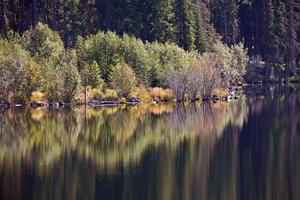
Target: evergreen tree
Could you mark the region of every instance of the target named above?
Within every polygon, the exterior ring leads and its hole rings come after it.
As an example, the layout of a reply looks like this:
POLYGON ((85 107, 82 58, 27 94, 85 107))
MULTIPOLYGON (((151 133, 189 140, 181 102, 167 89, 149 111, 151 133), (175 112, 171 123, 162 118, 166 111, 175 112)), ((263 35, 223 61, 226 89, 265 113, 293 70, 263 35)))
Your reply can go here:
POLYGON ((193 50, 195 47, 194 42, 195 44, 195 6, 192 2, 191 0, 176 0, 175 3, 175 7, 177 31, 177 36, 178 44, 182 47, 187 50, 193 50))
POLYGON ((7 24, 6 8, 7 3, 6 0, 1 0, 0 3, 0 33, 2 36, 6 36, 7 30, 8 29, 7 24))
POLYGON ((63 37, 64 42, 66 46, 73 46, 75 45, 75 41, 78 35, 81 35, 81 26, 85 23, 83 23, 81 15, 81 11, 79 11, 79 2, 71 0, 72 1, 67 1, 65 5, 64 4, 63 14, 63 18, 60 25, 61 27, 61 34, 63 37))
POLYGON ((201 17, 199 13, 196 13, 196 17, 195 32, 195 45, 197 50, 201 53, 203 53, 207 51, 207 44, 205 31, 204 26, 204 24, 201 17))
POLYGON ((211 9, 212 17, 213 24, 214 24, 217 31, 222 37, 224 42, 229 45, 233 44, 237 42, 238 34, 238 19, 237 15, 239 7, 236 0, 213 0, 212 3, 211 9))
POLYGON ((299 41, 299 31, 300 27, 299 23, 300 17, 300 3, 295 0, 288 0, 286 1, 287 15, 287 34, 289 38, 287 45, 287 50, 286 71, 285 75, 286 81, 290 75, 290 71, 292 71, 296 64, 296 59, 298 55, 299 57, 300 52, 299 50, 300 46, 299 41))
POLYGON ((276 51, 277 48, 278 50, 278 39, 275 33, 275 24, 274 9, 272 0, 267 0, 264 5, 263 10, 264 8, 264 22, 263 43, 263 55, 266 61, 266 72, 265 74, 267 79, 268 79, 273 76, 273 68, 276 51))
POLYGON ((159 41, 162 42, 168 42, 166 41, 172 42, 176 42, 175 37, 176 39, 175 33, 174 16, 175 18, 173 0, 156 0, 154 6, 154 12, 153 17, 154 15, 153 24, 153 29, 154 39, 159 41))
POLYGON ((276 0, 274 3, 276 8, 274 11, 274 31, 278 40, 277 50, 276 48, 275 51, 275 61, 280 64, 284 63, 284 61, 286 53, 287 34, 286 19, 286 10, 284 2, 281 0, 276 0))

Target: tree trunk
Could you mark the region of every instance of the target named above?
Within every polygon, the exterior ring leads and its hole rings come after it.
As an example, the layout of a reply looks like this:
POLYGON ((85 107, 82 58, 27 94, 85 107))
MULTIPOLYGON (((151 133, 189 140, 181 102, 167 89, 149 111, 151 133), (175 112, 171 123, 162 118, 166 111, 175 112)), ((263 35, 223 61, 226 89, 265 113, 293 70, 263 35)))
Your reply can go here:
POLYGON ((7 29, 6 14, 6 1, 4 0, 0 0, 0 31, 2 35, 3 36, 5 37, 7 33, 7 29))
POLYGON ((37 0, 33 0, 32 3, 32 27, 35 27, 37 23, 37 0))

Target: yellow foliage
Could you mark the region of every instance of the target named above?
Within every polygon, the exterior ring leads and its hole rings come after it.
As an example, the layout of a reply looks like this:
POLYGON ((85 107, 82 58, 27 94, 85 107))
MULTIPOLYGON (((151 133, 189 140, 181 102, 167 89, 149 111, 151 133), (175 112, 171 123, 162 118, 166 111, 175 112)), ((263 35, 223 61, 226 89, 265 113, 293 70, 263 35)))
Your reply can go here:
POLYGON ((175 100, 176 97, 175 96, 172 90, 168 89, 165 89, 167 90, 163 90, 165 91, 163 96, 161 97, 163 101, 171 101, 175 100))
POLYGON ((121 103, 126 103, 127 99, 124 97, 123 96, 120 100, 121 103))
POLYGON ((129 95, 129 98, 137 98, 137 99, 146 101, 151 100, 151 97, 148 91, 145 87, 141 85, 142 86, 136 87, 134 88, 129 95))
POLYGON ((102 89, 95 88, 91 88, 93 89, 89 89, 87 92, 89 97, 96 100, 103 100, 105 97, 104 93, 100 90, 102 89))
POLYGON ((159 99, 161 101, 170 101, 175 100, 175 96, 173 92, 172 91, 168 89, 164 90, 163 88, 156 87, 151 90, 150 95, 152 98, 153 99, 159 99))
POLYGON ((37 102, 46 101, 46 99, 44 93, 43 93, 39 91, 34 91, 36 92, 32 92, 31 97, 31 102, 37 102))
POLYGON ((104 97, 105 95, 105 100, 110 101, 117 101, 118 99, 118 95, 116 90, 111 89, 107 89, 106 88, 105 93, 104 97))
POLYGON ((226 97, 230 95, 229 90, 224 88, 216 88, 214 91, 214 95, 221 97, 226 97))

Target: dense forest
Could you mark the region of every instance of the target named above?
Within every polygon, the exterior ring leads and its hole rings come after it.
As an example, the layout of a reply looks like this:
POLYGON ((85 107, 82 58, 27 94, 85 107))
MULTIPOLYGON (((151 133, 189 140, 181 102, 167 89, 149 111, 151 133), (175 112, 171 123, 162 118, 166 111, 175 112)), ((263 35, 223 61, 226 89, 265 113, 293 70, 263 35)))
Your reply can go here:
POLYGON ((195 97, 201 89, 202 95, 210 95, 216 85, 227 85, 233 82, 238 82, 245 78, 248 81, 267 80, 265 81, 298 80, 300 24, 300 4, 298 0, 182 0, 49 0, 0 0, 0 29, 2 37, 0 52, 0 60, 3 65, 1 74, 6 74, 8 78, 2 78, 1 90, 8 95, 24 90, 25 96, 30 96, 33 91, 41 91, 51 99, 59 99, 62 94, 69 100, 73 98, 78 85, 94 88, 111 88, 116 90, 119 96, 129 97, 132 90, 124 81, 133 86, 155 86, 171 88, 175 94, 176 98, 184 98, 186 92, 195 97), (20 64, 14 68, 6 69, 8 65, 14 66, 17 57, 20 64), (21 69, 22 78, 12 73, 21 69), (19 89, 23 84, 16 84, 16 80, 23 82, 25 89, 19 89), (20 68, 21 64, 28 66, 31 70, 20 68), (202 85, 209 82, 207 89, 202 85))
POLYGON ((9 29, 19 32, 23 32, 31 27, 35 27, 38 22, 46 23, 54 30, 59 32, 66 46, 74 46, 78 35, 84 36, 102 30, 110 30, 120 34, 126 33, 146 41, 173 42, 187 50, 197 49, 201 52, 207 51, 219 34, 227 45, 231 45, 243 41, 251 56, 261 57, 267 64, 266 74, 271 77, 274 70, 279 72, 285 68, 287 73, 295 72, 296 62, 299 62, 299 0, 172 0, 50 0, 1 0, 0 5, 0 25, 2 34, 6 35, 9 29))

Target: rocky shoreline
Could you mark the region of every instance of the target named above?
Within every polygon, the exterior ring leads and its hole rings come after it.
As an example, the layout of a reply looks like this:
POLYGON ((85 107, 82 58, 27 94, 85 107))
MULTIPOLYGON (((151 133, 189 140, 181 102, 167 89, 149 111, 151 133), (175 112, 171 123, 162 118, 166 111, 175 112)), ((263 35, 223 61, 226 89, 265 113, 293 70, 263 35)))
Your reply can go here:
MULTIPOLYGON (((7 102, 0 102, 0 108, 3 109, 15 108, 31 106, 29 107, 33 108, 52 108, 57 109, 67 107, 75 107, 82 106, 86 105, 92 107, 107 107, 123 105, 129 105, 134 106, 144 102, 149 102, 154 104, 169 103, 175 102, 178 103, 184 103, 181 101, 162 101, 158 100, 150 101, 144 101, 137 99, 130 99, 132 100, 124 101, 107 101, 91 100, 86 103, 84 102, 70 102, 72 103, 54 101, 49 103, 48 102, 40 101, 31 102, 29 105, 25 104, 15 103, 17 104, 11 104, 7 102)), ((208 102, 229 101, 237 100, 239 97, 238 95, 220 96, 213 95, 212 97, 205 97, 201 99, 198 99, 187 101, 184 102, 195 102, 199 101, 208 102)))

